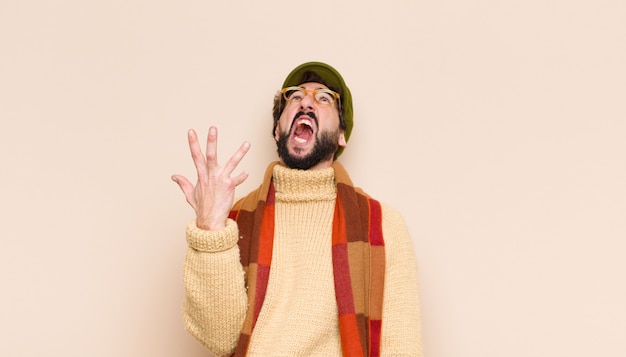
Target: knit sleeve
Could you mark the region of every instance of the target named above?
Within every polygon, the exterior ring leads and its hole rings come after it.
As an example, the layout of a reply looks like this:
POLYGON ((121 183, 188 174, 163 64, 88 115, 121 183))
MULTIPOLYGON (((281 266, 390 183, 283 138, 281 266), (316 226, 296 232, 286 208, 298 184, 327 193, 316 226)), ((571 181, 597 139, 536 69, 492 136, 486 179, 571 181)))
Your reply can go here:
POLYGON ((422 357, 421 325, 418 292, 418 273, 414 250, 406 225, 401 215, 391 207, 382 204, 383 212, 383 233, 385 241, 386 260, 384 294, 381 356, 409 356, 422 357))
POLYGON ((247 307, 247 298, 244 280, 244 275, 239 256, 239 249, 237 245, 238 233, 237 223, 229 219, 225 228, 219 231, 206 231, 199 229, 193 221, 188 225, 186 235, 189 248, 185 259, 184 274, 185 298, 183 304, 183 319, 187 330, 213 353, 219 356, 223 356, 232 354, 237 344, 247 307))

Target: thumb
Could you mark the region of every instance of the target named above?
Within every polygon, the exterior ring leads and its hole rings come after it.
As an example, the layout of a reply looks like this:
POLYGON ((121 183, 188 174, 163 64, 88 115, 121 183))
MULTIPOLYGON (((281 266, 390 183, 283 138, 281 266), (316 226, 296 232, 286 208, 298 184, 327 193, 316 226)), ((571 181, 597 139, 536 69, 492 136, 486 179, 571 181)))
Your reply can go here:
POLYGON ((171 180, 178 184, 184 195, 188 203, 195 209, 194 188, 193 184, 187 179, 183 176, 179 175, 171 175, 171 180))

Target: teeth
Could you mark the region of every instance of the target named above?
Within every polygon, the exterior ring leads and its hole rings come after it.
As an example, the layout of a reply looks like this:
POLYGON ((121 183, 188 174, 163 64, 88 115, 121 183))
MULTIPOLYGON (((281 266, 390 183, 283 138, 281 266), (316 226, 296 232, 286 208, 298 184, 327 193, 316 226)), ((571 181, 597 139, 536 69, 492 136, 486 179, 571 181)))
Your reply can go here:
POLYGON ((312 121, 311 119, 303 118, 299 120, 298 120, 296 124, 296 126, 294 130, 294 140, 299 144, 306 144, 309 140, 299 137, 297 133, 299 132, 301 133, 303 132, 301 131, 306 129, 299 130, 298 126, 303 125, 307 126, 312 129, 313 128, 312 121))

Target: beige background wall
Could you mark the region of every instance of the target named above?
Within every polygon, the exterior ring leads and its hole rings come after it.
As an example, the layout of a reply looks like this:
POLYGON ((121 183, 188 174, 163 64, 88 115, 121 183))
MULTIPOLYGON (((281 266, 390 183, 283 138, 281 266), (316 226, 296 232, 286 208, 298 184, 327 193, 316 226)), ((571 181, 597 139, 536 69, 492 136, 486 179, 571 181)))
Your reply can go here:
POLYGON ((403 212, 413 237, 420 270, 425 352, 428 357, 626 356, 626 187, 626 2, 620 0, 434 1, 147 1, 34 1, 0 0, 0 284, 0 356, 204 356, 202 348, 184 332, 180 316, 182 262, 185 251, 184 228, 193 213, 170 178, 171 173, 194 174, 186 143, 186 129, 197 128, 204 136, 210 124, 220 127, 220 154, 225 160, 244 139, 252 142, 252 150, 240 166, 253 174, 238 192, 243 193, 256 186, 268 161, 275 159, 270 120, 271 99, 289 70, 305 60, 328 61, 343 73, 355 96, 356 126, 343 160, 357 184, 403 212))

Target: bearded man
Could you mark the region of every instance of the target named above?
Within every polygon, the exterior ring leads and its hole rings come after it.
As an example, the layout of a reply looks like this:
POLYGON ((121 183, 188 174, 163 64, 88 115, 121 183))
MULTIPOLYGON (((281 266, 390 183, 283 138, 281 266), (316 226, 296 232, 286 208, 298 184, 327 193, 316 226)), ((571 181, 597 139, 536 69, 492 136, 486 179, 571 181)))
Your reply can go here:
POLYGON ((232 174, 251 146, 245 141, 223 167, 217 163, 217 128, 209 128, 205 155, 201 152, 196 131, 189 130, 188 141, 198 176, 196 186, 180 174, 172 176, 196 214, 196 219, 187 226, 186 235, 189 248, 185 259, 183 317, 186 329, 216 356, 422 356, 417 266, 409 233, 401 215, 394 209, 375 200, 353 184, 345 169, 337 160, 346 146, 353 127, 352 96, 341 75, 331 66, 318 62, 307 62, 290 71, 274 101, 272 134, 277 144, 278 161, 270 164, 259 188, 235 202, 235 188, 247 179, 247 173, 232 174))

